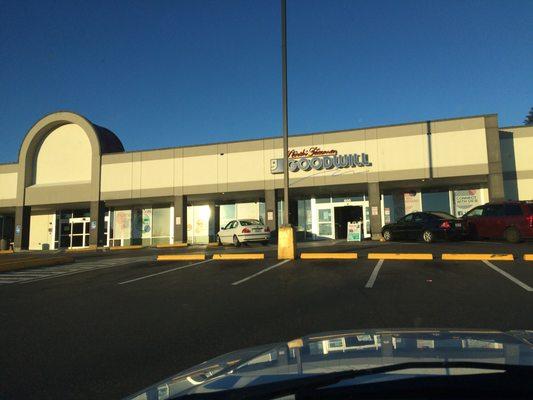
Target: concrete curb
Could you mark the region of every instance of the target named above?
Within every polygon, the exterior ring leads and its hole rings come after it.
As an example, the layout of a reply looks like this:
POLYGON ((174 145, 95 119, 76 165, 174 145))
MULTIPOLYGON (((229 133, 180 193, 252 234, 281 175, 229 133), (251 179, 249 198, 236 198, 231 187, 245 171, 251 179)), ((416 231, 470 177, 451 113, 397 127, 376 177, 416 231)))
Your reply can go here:
POLYGON ((171 244, 157 244, 155 247, 159 249, 160 248, 183 248, 188 246, 188 243, 175 243, 171 244))
POLYGON ((367 259, 378 260, 433 260, 433 255, 429 253, 368 253, 367 259))
POLYGON ((5 254, 12 254, 15 252, 12 250, 0 250, 0 255, 5 254))
POLYGON ((358 258, 357 253, 300 253, 300 259, 305 260, 317 260, 338 259, 350 259, 354 260, 358 258))
POLYGON ((158 255, 157 257, 157 261, 192 261, 205 260, 206 258, 206 254, 192 253, 190 254, 184 254, 162 255, 158 255))
POLYGON ((442 256, 442 260, 455 261, 481 261, 485 260, 490 261, 513 261, 515 257, 511 254, 492 254, 488 253, 484 254, 466 253, 462 254, 456 253, 443 253, 442 256))
POLYGON ((57 265, 62 264, 71 263, 75 261, 73 257, 65 256, 58 256, 60 257, 36 258, 32 258, 17 260, 13 260, 8 262, 4 262, 0 263, 0 272, 5 272, 23 269, 29 268, 42 267, 57 265))
POLYGON ((128 246, 117 246, 109 247, 109 250, 113 251, 124 250, 137 250, 145 248, 145 246, 141 245, 132 245, 128 246))

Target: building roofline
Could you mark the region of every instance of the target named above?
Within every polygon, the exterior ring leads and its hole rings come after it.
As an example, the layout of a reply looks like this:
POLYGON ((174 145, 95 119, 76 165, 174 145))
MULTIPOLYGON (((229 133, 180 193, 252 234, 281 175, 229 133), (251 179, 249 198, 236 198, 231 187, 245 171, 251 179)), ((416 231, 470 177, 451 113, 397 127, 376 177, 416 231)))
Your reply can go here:
POLYGON ((531 125, 516 125, 512 126, 500 127, 499 129, 503 130, 507 129, 524 128, 533 128, 533 124, 529 124, 531 125))
MULTIPOLYGON (((495 113, 491 113, 489 114, 483 114, 460 117, 447 118, 428 120, 422 120, 396 124, 381 125, 337 130, 302 133, 290 134, 288 138, 325 134, 330 134, 355 131, 362 130, 411 125, 429 122, 438 122, 485 117, 496 116, 499 114, 495 113)), ((277 139, 282 139, 282 135, 278 136, 269 136, 260 138, 246 139, 231 141, 216 142, 178 146, 173 146, 140 150, 133 150, 121 152, 107 153, 108 154, 126 154, 168 150, 175 149, 182 149, 187 148, 230 144, 248 142, 277 139)))

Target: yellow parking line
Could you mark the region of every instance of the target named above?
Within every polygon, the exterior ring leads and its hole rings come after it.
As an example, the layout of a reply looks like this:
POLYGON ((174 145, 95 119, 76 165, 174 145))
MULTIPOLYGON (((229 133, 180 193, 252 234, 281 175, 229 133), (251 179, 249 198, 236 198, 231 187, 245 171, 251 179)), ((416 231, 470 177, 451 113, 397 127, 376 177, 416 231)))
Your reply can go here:
POLYGON ((367 258, 370 259, 394 260, 433 260, 433 255, 429 253, 369 253, 367 258))
POLYGON ((157 257, 157 261, 186 261, 205 260, 205 254, 201 253, 193 253, 189 254, 182 254, 162 255, 158 255, 157 257))
POLYGON ((303 259, 313 260, 318 259, 356 259, 358 258, 357 253, 301 253, 300 258, 303 259))
POLYGON ((442 256, 442 260, 457 260, 466 261, 470 260, 477 261, 483 260, 508 261, 513 261, 514 259, 513 254, 492 254, 488 253, 482 254, 473 254, 469 253, 465 254, 449 253, 443 253, 442 256))
POLYGON ((253 260, 264 259, 264 254, 262 253, 243 253, 237 254, 239 253, 217 254, 213 254, 213 259, 216 260, 253 260))
POLYGON ((533 261, 533 254, 524 254, 523 259, 524 257, 524 261, 533 261))

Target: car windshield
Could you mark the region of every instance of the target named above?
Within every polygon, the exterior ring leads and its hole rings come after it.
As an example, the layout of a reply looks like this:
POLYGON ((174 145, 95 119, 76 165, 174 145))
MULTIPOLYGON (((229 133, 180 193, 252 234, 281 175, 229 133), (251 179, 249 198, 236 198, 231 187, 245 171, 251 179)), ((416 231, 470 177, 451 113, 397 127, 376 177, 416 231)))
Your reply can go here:
POLYGON ((262 225, 260 221, 259 220, 251 219, 246 219, 244 220, 239 220, 240 224, 243 226, 258 225, 262 225))

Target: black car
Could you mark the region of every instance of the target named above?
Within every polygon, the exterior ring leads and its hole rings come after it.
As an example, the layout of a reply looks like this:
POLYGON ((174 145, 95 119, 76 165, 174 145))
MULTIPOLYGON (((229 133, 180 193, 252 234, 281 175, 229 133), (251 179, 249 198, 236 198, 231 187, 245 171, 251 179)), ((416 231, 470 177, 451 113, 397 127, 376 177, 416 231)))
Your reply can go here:
POLYGON ((415 212, 407 215, 400 219, 396 222, 385 225, 382 229, 382 236, 387 241, 394 240, 409 239, 416 240, 421 239, 425 242, 429 243, 437 239, 460 239, 464 234, 464 221, 453 216, 445 212, 435 211, 427 212, 415 212))

